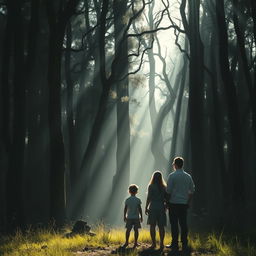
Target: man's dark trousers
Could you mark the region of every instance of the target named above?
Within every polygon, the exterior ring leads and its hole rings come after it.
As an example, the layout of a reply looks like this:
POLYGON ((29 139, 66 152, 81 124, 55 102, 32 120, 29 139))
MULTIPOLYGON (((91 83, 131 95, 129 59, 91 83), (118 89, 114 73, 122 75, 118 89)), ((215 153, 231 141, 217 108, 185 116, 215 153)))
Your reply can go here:
POLYGON ((187 220, 187 213, 188 205, 186 204, 170 204, 169 213, 169 217, 171 226, 172 242, 172 248, 177 249, 178 247, 179 227, 180 225, 182 247, 186 249, 188 242, 187 237, 188 233, 187 220))

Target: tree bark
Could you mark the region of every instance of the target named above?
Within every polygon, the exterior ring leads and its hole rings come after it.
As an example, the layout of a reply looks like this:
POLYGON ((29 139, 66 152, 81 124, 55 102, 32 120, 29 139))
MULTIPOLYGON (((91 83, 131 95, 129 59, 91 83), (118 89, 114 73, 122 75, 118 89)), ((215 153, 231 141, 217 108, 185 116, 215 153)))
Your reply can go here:
POLYGON ((227 28, 225 19, 224 4, 224 0, 219 0, 221 1, 216 1, 216 11, 218 28, 219 50, 219 61, 221 76, 223 82, 224 88, 226 94, 228 111, 228 118, 230 126, 231 136, 231 144, 229 163, 229 176, 232 182, 231 182, 233 186, 231 194, 232 194, 233 204, 242 203, 244 196, 244 185, 240 173, 242 169, 242 163, 241 132, 241 126, 238 108, 237 101, 236 88, 232 77, 230 71, 229 67, 228 44, 227 28))
POLYGON ((187 79, 187 75, 188 63, 187 56, 184 56, 183 59, 183 65, 181 77, 179 92, 177 102, 176 112, 175 115, 173 129, 173 136, 171 144, 171 152, 170 154, 172 160, 175 157, 179 130, 178 128, 180 119, 182 103, 183 95, 184 95, 184 91, 187 79))
POLYGON ((61 112, 62 114, 61 99, 61 70, 62 48, 66 27, 68 22, 75 10, 78 0, 75 1, 69 0, 60 12, 56 10, 56 6, 49 0, 47 3, 47 8, 49 27, 49 45, 48 68, 48 80, 49 100, 48 113, 49 131, 50 143, 49 147, 50 155, 50 180, 51 216, 56 222, 57 226, 61 226, 64 222, 66 215, 66 198, 65 175, 65 159, 64 144, 62 132, 62 119, 61 112))
POLYGON ((23 197, 23 188, 22 190, 23 183, 24 161, 25 131, 25 87, 24 72, 25 74, 24 65, 24 37, 23 30, 22 5, 21 1, 8 1, 7 5, 8 15, 10 19, 11 27, 13 34, 13 62, 14 66, 13 81, 14 96, 13 101, 13 134, 10 148, 9 167, 7 175, 7 213, 9 228, 12 230, 18 227, 24 228, 24 215, 22 203, 23 197))
POLYGON ((188 35, 190 46, 190 54, 189 77, 190 82, 189 91, 189 113, 190 129, 191 143, 192 165, 193 176, 197 189, 195 193, 194 207, 198 210, 204 207, 206 198, 203 196, 205 195, 199 191, 204 191, 204 177, 205 173, 204 152, 203 148, 204 146, 204 132, 203 128, 204 116, 203 109, 204 103, 204 99, 203 95, 204 91, 204 47, 201 40, 200 35, 199 11, 200 7, 200 0, 189 0, 189 28, 188 35))
POLYGON ((116 81, 117 97, 117 103, 116 107, 117 121, 116 133, 117 137, 117 146, 116 155, 117 167, 115 175, 113 179, 112 195, 117 198, 117 202, 121 204, 123 199, 126 194, 127 188, 129 184, 130 174, 130 132, 129 109, 129 82, 128 77, 122 79, 128 72, 128 44, 127 39, 122 41, 121 41, 124 35, 124 30, 126 29, 126 25, 123 20, 123 17, 125 17, 127 9, 127 3, 124 1, 114 0, 113 3, 114 25, 115 51, 116 52, 119 65, 116 68, 116 77, 113 79, 116 81), (121 50, 119 52, 120 44, 122 44, 121 50))
MULTIPOLYGON (((251 16, 253 20, 253 28, 254 44, 256 44, 256 2, 253 0, 250 1, 251 7, 251 16)), ((254 108, 252 119, 252 129, 254 132, 254 144, 256 148, 256 102, 254 99, 253 101, 253 110, 254 108)), ((253 81, 253 91, 252 95, 256 95, 256 63, 254 62, 253 68, 254 72, 253 81)))

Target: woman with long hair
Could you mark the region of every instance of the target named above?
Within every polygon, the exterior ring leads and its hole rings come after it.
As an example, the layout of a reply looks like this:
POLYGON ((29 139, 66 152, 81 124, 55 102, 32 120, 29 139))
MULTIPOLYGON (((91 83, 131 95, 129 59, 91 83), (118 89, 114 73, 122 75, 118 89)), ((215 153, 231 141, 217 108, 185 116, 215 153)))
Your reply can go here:
POLYGON ((155 248, 156 246, 156 224, 159 228, 160 246, 161 251, 164 247, 164 241, 166 221, 166 183, 160 171, 155 171, 152 175, 148 186, 148 190, 145 210, 145 214, 148 215, 148 219, 147 224, 151 225, 150 226, 150 236, 151 234, 152 243, 151 248, 155 248))

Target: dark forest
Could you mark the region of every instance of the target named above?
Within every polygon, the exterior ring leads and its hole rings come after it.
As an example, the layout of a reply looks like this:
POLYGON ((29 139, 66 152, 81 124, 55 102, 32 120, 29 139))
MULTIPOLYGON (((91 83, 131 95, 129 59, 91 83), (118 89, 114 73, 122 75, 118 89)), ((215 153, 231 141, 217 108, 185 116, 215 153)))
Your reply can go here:
POLYGON ((12 232, 18 228, 22 230, 29 226, 46 225, 53 221, 57 227, 81 218, 92 222, 99 220, 115 225, 122 223, 122 205, 130 183, 139 184, 139 196, 145 201, 147 184, 154 170, 161 170, 166 179, 172 168, 172 159, 177 155, 185 158, 185 170, 191 174, 196 186, 189 218, 192 227, 202 230, 215 229, 242 232, 251 231, 256 224, 256 99, 256 0, 126 0, 0 0, 0 155, 0 233, 12 232))

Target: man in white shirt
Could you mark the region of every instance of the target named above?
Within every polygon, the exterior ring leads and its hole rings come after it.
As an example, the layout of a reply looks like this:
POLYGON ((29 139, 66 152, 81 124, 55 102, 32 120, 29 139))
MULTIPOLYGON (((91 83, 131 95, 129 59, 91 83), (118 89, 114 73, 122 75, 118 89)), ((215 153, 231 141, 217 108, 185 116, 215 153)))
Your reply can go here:
POLYGON ((184 159, 181 157, 176 157, 173 162, 173 166, 174 170, 168 177, 167 186, 166 190, 169 195, 169 216, 171 227, 172 241, 171 245, 166 247, 171 248, 174 250, 178 250, 179 225, 180 226, 181 234, 182 249, 185 250, 187 249, 188 241, 187 237, 188 233, 187 218, 187 209, 189 208, 190 204, 195 188, 191 175, 184 171, 183 168, 184 159))

